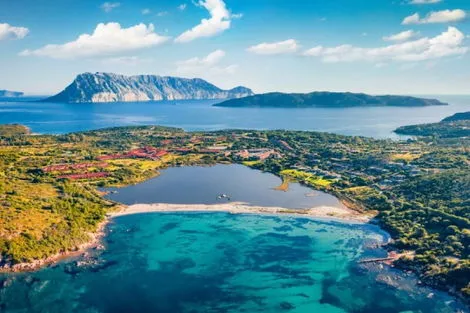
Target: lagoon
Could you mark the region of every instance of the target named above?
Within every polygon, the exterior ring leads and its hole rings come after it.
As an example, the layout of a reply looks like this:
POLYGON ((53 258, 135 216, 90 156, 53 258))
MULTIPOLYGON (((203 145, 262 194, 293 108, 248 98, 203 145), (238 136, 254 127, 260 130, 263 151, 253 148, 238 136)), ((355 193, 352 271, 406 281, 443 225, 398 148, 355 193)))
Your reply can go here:
POLYGON ((140 203, 150 204, 155 203, 186 204, 211 204, 226 203, 228 199, 217 199, 217 195, 224 194, 230 196, 230 202, 243 202, 253 205, 269 207, 275 206, 292 209, 304 209, 319 206, 342 206, 341 202, 333 196, 323 192, 313 190, 297 183, 290 183, 288 192, 273 190, 283 182, 280 178, 269 173, 264 173, 254 170, 242 165, 220 165, 205 167, 179 167, 162 170, 159 176, 142 183, 122 188, 107 188, 108 194, 106 198, 129 205, 140 203))
MULTIPOLYGON (((52 313, 73 312, 107 313, 126 312, 192 313, 199 312, 257 312, 388 313, 406 312, 435 313, 469 312, 463 306, 447 295, 418 285, 414 277, 381 265, 356 263, 362 258, 383 257, 387 253, 376 246, 388 240, 389 236, 374 225, 341 221, 308 219, 290 216, 269 216, 220 213, 147 213, 115 217, 107 227, 103 242, 105 250, 89 250, 86 256, 65 260, 57 264, 33 273, 0 274, 0 309, 1 313, 44 312, 52 313)), ((238 200, 265 205, 272 203, 294 208, 315 205, 340 205, 337 199, 321 192, 314 197, 306 197, 307 188, 294 184, 287 193, 270 189, 281 181, 277 177, 237 165, 220 165, 211 167, 185 167, 166 170, 158 177, 145 183, 119 189, 113 196, 120 196, 123 202, 133 202, 135 198, 147 202, 158 201, 194 203, 217 203, 214 194, 222 189, 232 192, 238 200), (216 176, 225 179, 215 181, 216 176)))

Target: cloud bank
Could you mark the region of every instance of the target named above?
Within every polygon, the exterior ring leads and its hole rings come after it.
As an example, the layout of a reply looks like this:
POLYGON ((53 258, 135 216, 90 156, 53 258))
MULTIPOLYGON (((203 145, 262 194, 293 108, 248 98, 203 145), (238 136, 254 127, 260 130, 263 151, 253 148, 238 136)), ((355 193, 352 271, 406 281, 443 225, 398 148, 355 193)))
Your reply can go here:
POLYGON ((421 18, 421 16, 417 13, 416 13, 405 18, 402 22, 403 25, 416 24, 424 24, 441 23, 458 22, 463 20, 467 17, 467 13, 463 10, 459 9, 449 10, 435 11, 430 13, 426 16, 421 18))
POLYGON ((319 57, 323 62, 330 63, 361 61, 383 62, 384 61, 400 61, 411 62, 422 61, 457 55, 462 55, 468 52, 469 48, 464 46, 465 35, 455 27, 449 27, 446 31, 435 37, 431 38, 427 37, 419 39, 376 48, 367 48, 357 47, 350 45, 342 45, 334 47, 328 47, 318 46, 305 51, 303 55, 311 57, 319 57))
POLYGON ((99 23, 92 34, 82 34, 76 40, 62 44, 50 44, 35 50, 25 50, 19 54, 23 56, 41 56, 59 59, 71 59, 87 57, 91 57, 106 56, 118 54, 128 51, 141 49, 159 45, 170 39, 155 33, 153 24, 146 25, 140 24, 127 28, 122 28, 119 23, 99 23))

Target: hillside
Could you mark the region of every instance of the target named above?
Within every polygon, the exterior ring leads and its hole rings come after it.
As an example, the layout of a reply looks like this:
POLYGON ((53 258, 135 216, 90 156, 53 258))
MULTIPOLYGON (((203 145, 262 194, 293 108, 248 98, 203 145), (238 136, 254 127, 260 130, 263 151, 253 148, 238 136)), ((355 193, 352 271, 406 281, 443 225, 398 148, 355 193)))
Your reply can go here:
POLYGON ((85 73, 77 76, 73 82, 61 92, 56 95, 41 101, 48 102, 81 103, 112 102, 133 102, 152 101, 175 100, 201 100, 218 99, 237 98, 251 95, 254 93, 249 89, 241 86, 228 90, 223 90, 204 80, 196 78, 192 79, 173 77, 166 77, 151 75, 127 76, 108 73, 85 73))
POLYGON ((403 126, 396 129, 395 133, 402 135, 419 136, 430 137, 453 138, 457 138, 470 137, 470 112, 466 112, 464 113, 458 113, 452 116, 448 117, 437 123, 422 124, 418 125, 403 126))
POLYGON ((242 98, 229 100, 215 105, 222 107, 256 107, 261 108, 265 107, 278 108, 296 108, 319 107, 350 107, 373 106, 391 106, 410 107, 423 106, 448 105, 435 99, 418 98, 409 96, 395 96, 391 95, 381 96, 374 96, 361 93, 337 92, 313 92, 305 94, 294 93, 290 94, 280 93, 271 93, 255 95, 242 98))

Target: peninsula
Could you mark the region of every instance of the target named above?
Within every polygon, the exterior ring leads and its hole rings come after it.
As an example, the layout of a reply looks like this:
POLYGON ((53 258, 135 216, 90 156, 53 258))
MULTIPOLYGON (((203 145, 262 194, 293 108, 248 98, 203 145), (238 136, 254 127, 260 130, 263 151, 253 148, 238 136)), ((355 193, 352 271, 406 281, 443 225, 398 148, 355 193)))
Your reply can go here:
MULTIPOLYGON (((394 262, 397 267, 416 272, 424 284, 452 292, 468 300, 470 296, 468 276, 470 269, 470 212, 469 208, 470 184, 468 138, 462 138, 457 142, 443 138, 431 144, 426 140, 391 141, 314 132, 273 130, 269 131, 235 130, 204 132, 186 132, 180 129, 155 126, 124 127, 57 135, 31 135, 24 126, 1 126, 0 137, 0 264, 5 269, 25 268, 24 264, 44 264, 44 260, 72 252, 95 240, 97 233, 108 215, 144 212, 161 212, 175 209, 173 205, 156 204, 134 206, 121 210, 122 205, 106 199, 98 187, 125 186, 138 183, 159 175, 159 170, 170 167, 192 165, 208 165, 236 163, 277 175, 284 180, 283 188, 290 182, 299 182, 311 188, 332 194, 350 209, 314 208, 304 211, 275 208, 253 208, 238 204, 227 204, 226 211, 237 213, 286 214, 346 218, 375 215, 379 225, 389 232, 393 239, 386 247, 404 256, 394 262)), ((216 211, 221 209, 208 206, 188 206, 181 209, 200 211, 216 211)))
POLYGON ((315 92, 303 94, 299 93, 283 93, 275 92, 270 93, 254 95, 237 99, 232 99, 213 105, 220 107, 244 107, 267 108, 298 108, 321 107, 361 107, 388 106, 411 107, 444 105, 448 104, 435 99, 429 99, 406 96, 385 95, 383 96, 374 96, 361 93, 339 92, 315 92))
POLYGON ((427 137, 446 138, 459 138, 470 137, 470 112, 466 112, 462 113, 456 113, 455 115, 448 117, 437 123, 431 123, 427 124, 415 125, 403 126, 396 129, 395 133, 402 135, 417 136, 427 137))
POLYGON ((166 77, 151 75, 127 76, 110 73, 84 73, 77 76, 73 82, 61 92, 51 97, 42 100, 40 101, 47 102, 80 103, 115 102, 142 102, 172 100, 200 100, 223 99, 238 98, 253 95, 253 92, 249 89, 241 86, 228 90, 223 90, 204 80, 198 78, 190 79, 175 77, 166 77))

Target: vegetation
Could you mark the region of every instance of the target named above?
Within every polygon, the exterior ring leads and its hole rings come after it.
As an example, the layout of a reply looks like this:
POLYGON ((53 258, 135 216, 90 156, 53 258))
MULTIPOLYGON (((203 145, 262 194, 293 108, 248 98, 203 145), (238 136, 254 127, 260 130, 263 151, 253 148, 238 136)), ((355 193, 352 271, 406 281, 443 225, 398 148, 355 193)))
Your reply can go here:
MULTIPOLYGON (((159 169, 172 166, 224 163, 238 163, 281 176, 284 182, 298 181, 315 189, 324 190, 337 196, 347 204, 359 210, 370 210, 378 212, 378 222, 394 237, 389 249, 415 252, 399 260, 396 265, 416 271, 424 283, 447 290, 454 290, 470 300, 470 248, 470 139, 422 139, 403 141, 380 140, 323 133, 292 131, 251 131, 239 130, 187 133, 180 129, 157 127, 135 127, 115 128, 55 136, 29 135, 24 132, 12 132, 4 125, 0 130, 0 178, 0 249, 3 266, 47 257, 61 251, 71 250, 88 239, 88 235, 115 205, 103 198, 97 187, 133 184, 157 175, 159 169), (126 153, 147 146, 158 148, 158 157, 126 153)), ((286 183, 278 188, 286 190, 286 183)))
POLYGON ((444 119, 438 123, 404 126, 399 128, 395 130, 396 133, 404 135, 419 136, 442 138, 455 138, 470 137, 470 112, 466 112, 464 113, 458 113, 450 117, 444 119))
POLYGON ((315 92, 302 94, 296 93, 285 94, 287 93, 272 92, 272 93, 260 94, 241 98, 231 99, 215 105, 215 106, 230 107, 269 107, 292 108, 319 107, 347 107, 370 106, 392 106, 411 107, 420 106, 443 105, 448 105, 435 99, 427 99, 408 96, 395 96, 391 95, 383 96, 374 96, 361 93, 339 92, 315 92))

